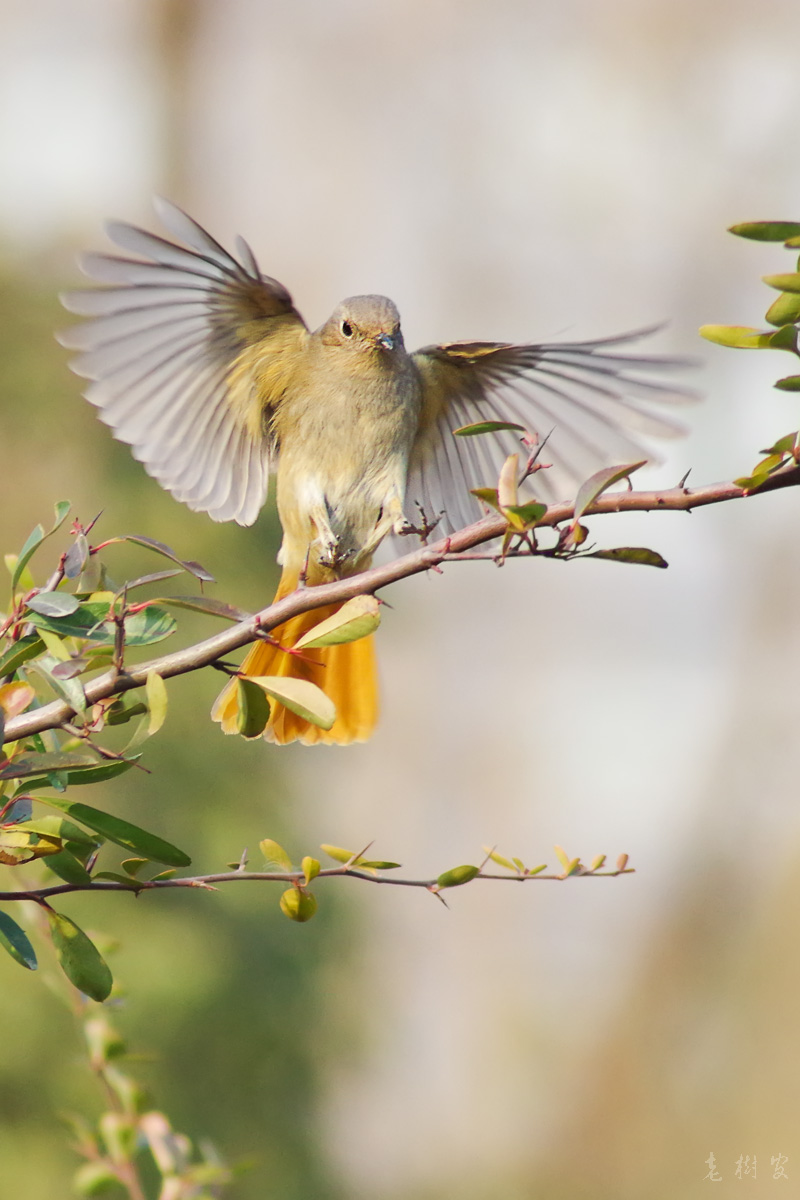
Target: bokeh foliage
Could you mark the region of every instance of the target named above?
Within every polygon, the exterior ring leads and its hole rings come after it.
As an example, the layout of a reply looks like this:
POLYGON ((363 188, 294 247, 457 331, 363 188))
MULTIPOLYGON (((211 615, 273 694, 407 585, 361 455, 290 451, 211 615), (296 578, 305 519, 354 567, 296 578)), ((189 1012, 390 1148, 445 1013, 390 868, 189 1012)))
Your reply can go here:
MULTIPOLYGON (((199 896, 159 895, 157 905, 114 896, 99 914, 93 897, 71 896, 57 906, 90 934, 112 935, 122 946, 113 959, 114 973, 130 992, 130 1003, 116 1018, 127 1040, 154 1056, 137 1074, 152 1085, 175 1127, 218 1144, 228 1160, 251 1159, 253 1166, 235 1185, 236 1197, 336 1196, 336 1182, 321 1154, 314 1120, 321 1070, 333 1036, 350 1038, 336 999, 336 980, 345 968, 346 902, 332 896, 323 919, 301 928, 282 917, 274 898, 229 893, 211 903, 199 896)), ((95 419, 51 334, 64 321, 50 277, 35 286, 7 277, 0 281, 0 393, 4 399, 3 496, 5 546, 21 546, 31 527, 68 493, 76 516, 87 523, 103 508, 99 529, 107 533, 145 531, 183 549, 187 558, 213 561, 221 595, 254 609, 264 604, 274 590, 277 525, 268 513, 254 531, 217 526, 166 498, 95 419)), ((291 842, 292 794, 287 772, 264 747, 222 737, 205 716, 220 679, 207 673, 170 683, 170 736, 148 742, 147 775, 137 769, 108 783, 68 793, 180 844, 201 871, 238 857, 248 837, 253 848, 266 829, 291 842)), ((43 959, 38 978, 3 955, 0 964, 0 1017, 7 1047, 0 1070, 0 1150, 7 1193, 37 1200, 67 1193, 73 1166, 58 1113, 72 1109, 95 1114, 102 1107, 82 1057, 79 1032, 59 999, 55 965, 43 959), (53 989, 42 987, 42 973, 53 981, 53 989)), ((124 544, 109 549, 109 570, 122 580, 145 571, 141 547, 124 544)), ((188 642, 208 631, 208 618, 181 614, 181 636, 188 642)), ((40 571, 51 572, 58 556, 44 547, 40 571)))

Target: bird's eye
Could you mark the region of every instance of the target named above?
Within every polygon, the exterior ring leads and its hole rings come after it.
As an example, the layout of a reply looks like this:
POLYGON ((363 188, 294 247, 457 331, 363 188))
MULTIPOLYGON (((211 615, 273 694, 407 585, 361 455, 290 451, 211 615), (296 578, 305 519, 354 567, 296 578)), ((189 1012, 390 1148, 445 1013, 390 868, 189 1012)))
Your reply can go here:
POLYGON ((341 331, 343 335, 348 338, 352 337, 353 331, 351 324, 347 321, 343 319, 341 326, 341 331))

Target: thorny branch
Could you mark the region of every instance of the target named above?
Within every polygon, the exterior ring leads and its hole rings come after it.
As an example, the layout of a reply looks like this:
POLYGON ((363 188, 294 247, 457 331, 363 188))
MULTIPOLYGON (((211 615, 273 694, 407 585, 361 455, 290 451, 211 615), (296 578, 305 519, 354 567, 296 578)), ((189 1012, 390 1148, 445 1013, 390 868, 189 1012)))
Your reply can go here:
MULTIPOLYGON (((0 902, 21 901, 45 902, 51 897, 70 893, 107 891, 138 894, 147 891, 175 888, 196 888, 216 891, 217 885, 238 882, 280 882, 304 886, 305 876, 303 870, 286 872, 254 872, 237 870, 207 875, 146 881, 133 880, 128 884, 121 881, 99 879, 90 883, 63 883, 42 888, 13 891, 0 891, 0 902)), ((374 874, 353 867, 323 868, 313 880, 335 877, 346 877, 374 884, 416 888, 436 892, 442 890, 435 879, 406 879, 374 874)), ((538 880, 563 881, 569 878, 596 877, 614 877, 624 874, 635 873, 635 869, 626 865, 615 869, 597 870, 581 867, 572 874, 536 873, 503 874, 479 872, 470 882, 481 880, 524 882, 538 880)))
MULTIPOLYGON (((354 576, 328 584, 298 590, 242 622, 192 646, 120 672, 113 668, 84 685, 87 705, 144 685, 149 672, 154 671, 166 679, 208 666, 298 614, 334 603, 341 603, 357 595, 373 593, 404 578, 438 567, 443 563, 505 534, 509 526, 502 515, 491 515, 433 544, 422 546, 414 552, 354 576)), ((800 465, 793 464, 776 472, 754 493, 747 493, 734 482, 722 482, 695 488, 681 486, 661 491, 616 491, 603 494, 582 514, 582 518, 619 512, 686 511, 800 484, 800 465)), ((75 712, 66 702, 58 700, 10 719, 5 726, 4 742, 17 740, 45 730, 61 727, 75 712)), ((574 506, 570 501, 551 505, 535 529, 557 526, 574 518, 574 506)))

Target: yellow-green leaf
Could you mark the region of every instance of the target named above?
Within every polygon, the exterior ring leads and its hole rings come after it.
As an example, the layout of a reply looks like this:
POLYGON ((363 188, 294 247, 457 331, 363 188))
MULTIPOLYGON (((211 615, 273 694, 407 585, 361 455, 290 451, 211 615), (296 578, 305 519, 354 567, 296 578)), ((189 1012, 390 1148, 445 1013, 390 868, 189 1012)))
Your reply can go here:
POLYGON ((336 718, 336 709, 332 700, 318 687, 309 681, 291 677, 271 676, 251 676, 251 681, 263 689, 265 693, 308 722, 326 730, 332 727, 336 718))
POLYGON ((357 858, 356 853, 352 851, 328 844, 321 844, 321 848, 327 855, 335 860, 343 863, 347 863, 357 858))
POLYGON ((797 322, 800 318, 800 294, 789 292, 782 292, 769 308, 765 316, 766 320, 771 324, 779 327, 797 322))
POLYGON ((771 348, 771 333, 759 330, 753 327, 714 325, 709 324, 700 327, 699 332, 703 338, 713 343, 732 348, 754 349, 761 348, 771 348))
POLYGON ((152 737, 162 726, 166 717, 168 702, 167 690, 162 676, 155 671, 149 671, 146 679, 145 690, 149 712, 148 733, 152 737))
POLYGON ((321 865, 318 860, 310 856, 304 856, 301 863, 301 868, 304 873, 306 886, 318 875, 321 869, 321 865))
POLYGON ((302 923, 311 919, 317 911, 317 901, 314 895, 297 887, 291 887, 282 894, 280 900, 281 911, 291 920, 302 923))
POLYGON ((273 865, 283 872, 291 872, 293 864, 288 854, 282 846, 272 839, 267 838, 260 841, 259 846, 268 864, 273 865))
POLYGON ((311 649, 324 646, 353 642, 369 635, 375 631, 380 623, 380 605, 376 598, 370 595, 360 595, 348 601, 334 614, 313 627, 295 644, 295 649, 311 649))
POLYGON ((800 292, 800 273, 766 275, 761 279, 769 286, 780 291, 787 292, 800 292))

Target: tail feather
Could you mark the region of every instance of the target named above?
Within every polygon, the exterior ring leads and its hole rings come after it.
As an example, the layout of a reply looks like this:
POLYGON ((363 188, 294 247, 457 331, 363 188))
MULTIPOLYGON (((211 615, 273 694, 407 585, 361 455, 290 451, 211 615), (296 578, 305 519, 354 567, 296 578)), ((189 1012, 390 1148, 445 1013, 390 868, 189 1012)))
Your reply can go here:
MULTIPOLYGON (((322 730, 272 699, 270 718, 263 735, 267 741, 283 744, 298 740, 305 744, 347 744, 368 739, 374 730, 378 715, 376 663, 372 636, 353 642, 301 652, 302 656, 287 653, 282 647, 291 648, 309 630, 335 613, 340 605, 331 605, 298 615, 271 631, 281 646, 259 641, 251 647, 240 668, 242 674, 247 676, 268 675, 306 679, 320 687, 336 705, 337 716, 331 730, 322 730)), ((212 710, 212 718, 220 723, 224 733, 238 733, 238 698, 236 680, 232 680, 221 692, 212 710)), ((297 577, 284 572, 276 596, 276 600, 292 592, 297 584, 297 577)))

